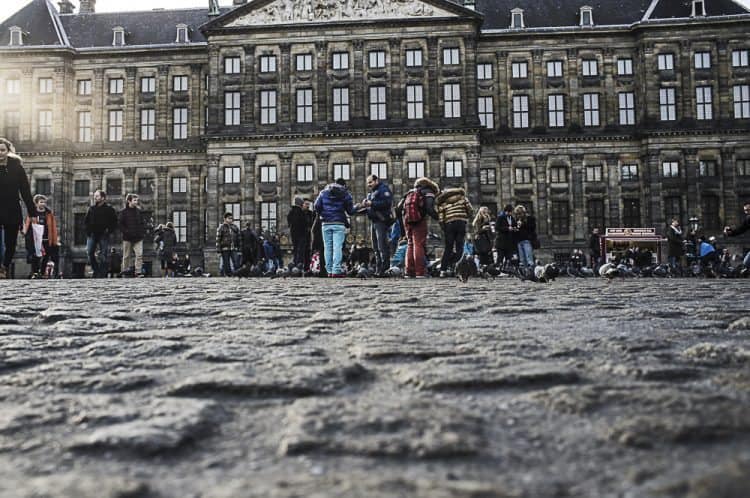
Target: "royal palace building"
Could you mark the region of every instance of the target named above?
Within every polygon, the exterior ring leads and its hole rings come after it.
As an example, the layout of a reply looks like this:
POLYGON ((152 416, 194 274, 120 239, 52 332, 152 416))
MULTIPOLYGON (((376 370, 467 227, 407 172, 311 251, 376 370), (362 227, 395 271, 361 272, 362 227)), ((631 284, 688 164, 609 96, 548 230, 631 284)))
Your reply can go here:
MULTIPOLYGON (((156 223, 174 222, 182 249, 211 268, 215 265, 214 234, 224 212, 264 230, 286 234, 286 214, 295 196, 310 198, 337 176, 347 179, 356 201, 366 196, 365 176, 373 172, 388 182, 398 198, 422 174, 445 186, 465 186, 474 205, 488 205, 493 212, 505 203, 524 204, 536 215, 543 249, 550 257, 584 245, 591 227, 665 227, 667 219, 697 216, 706 232, 719 234, 724 225, 738 222, 742 202, 750 198, 750 12, 732 0, 235 0, 230 9, 208 0, 205 8, 96 14, 94 0, 81 0, 78 10, 68 1, 33 0, 0 25, 0 135, 13 140, 31 176, 32 192, 46 194, 60 221, 65 269, 82 275, 86 263, 83 219, 95 189, 104 188, 113 206, 122 207, 126 193, 137 192, 156 223)), ((355 218, 353 233, 365 233, 365 220, 355 218)))

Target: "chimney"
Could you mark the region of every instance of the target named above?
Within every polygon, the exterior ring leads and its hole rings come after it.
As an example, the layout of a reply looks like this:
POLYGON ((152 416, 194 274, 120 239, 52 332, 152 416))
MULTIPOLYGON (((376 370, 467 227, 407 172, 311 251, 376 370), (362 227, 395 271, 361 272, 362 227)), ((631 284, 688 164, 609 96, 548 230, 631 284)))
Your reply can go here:
POLYGON ((80 0, 79 14, 88 14, 95 13, 96 0, 80 0))
POLYGON ((73 14, 74 12, 74 5, 68 0, 62 0, 58 3, 59 9, 59 13, 62 14, 73 14))

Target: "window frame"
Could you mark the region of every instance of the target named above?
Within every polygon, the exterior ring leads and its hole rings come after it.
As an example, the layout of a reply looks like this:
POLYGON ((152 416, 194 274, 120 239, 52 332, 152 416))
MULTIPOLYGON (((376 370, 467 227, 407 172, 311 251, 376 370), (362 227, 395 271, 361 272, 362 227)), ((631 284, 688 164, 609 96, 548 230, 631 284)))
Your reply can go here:
POLYGON ((277 58, 275 54, 267 54, 259 56, 259 73, 264 74, 269 74, 277 72, 277 58))
POLYGON ((451 159, 445 161, 444 168, 444 173, 446 178, 463 178, 463 160, 459 159, 451 159))
POLYGON ((124 78, 118 77, 112 77, 114 78, 109 78, 108 83, 108 95, 122 95, 124 92, 124 78))
POLYGON ((551 128, 561 128, 565 127, 565 94, 550 94, 548 97, 548 126, 551 128))
POLYGON ((746 119, 750 118, 750 84, 740 84, 738 85, 733 85, 733 97, 734 119, 746 119))
POLYGON ((384 69, 386 66, 386 54, 385 50, 377 49, 368 51, 368 69, 384 69))
POLYGON ((567 184, 569 179, 568 172, 569 167, 565 166, 557 165, 549 168, 549 179, 550 184, 567 184))
POLYGON ((639 165, 636 163, 629 163, 625 164, 620 164, 620 182, 627 181, 639 181, 639 165))
POLYGON ((313 57, 312 53, 302 53, 298 54, 295 54, 295 72, 307 72, 312 71, 313 67, 313 57))
POLYGON ((550 202, 550 234, 558 236, 570 235, 570 206, 568 201, 554 200, 550 202))
POLYGON ((550 60, 546 62, 546 74, 547 78, 562 78, 564 74, 563 60, 550 60))
POLYGON ((461 64, 460 47, 444 47, 442 50, 442 56, 443 66, 455 66, 461 64))
POLYGON ((694 69, 699 70, 704 70, 711 69, 712 65, 711 56, 711 52, 707 51, 696 51, 693 58, 694 60, 694 69))
POLYGON ((594 164, 592 165, 587 165, 585 168, 585 182, 589 183, 603 182, 603 166, 600 164, 594 164))
POLYGON ((140 112, 140 141, 151 141, 156 139, 156 110, 153 108, 142 108, 140 112))
POLYGON ((514 95, 512 98, 512 109, 513 129, 528 129, 530 125, 530 99, 529 95, 524 94, 520 95, 514 95), (517 103, 520 107, 520 109, 517 108, 517 103), (525 109, 522 108, 525 104, 525 109), (520 125, 518 124, 520 119, 520 125))
POLYGON ((261 90, 260 93, 259 103, 260 107, 260 125, 272 125, 277 123, 277 90, 273 89, 268 89, 266 90, 261 90))
POLYGON ((619 124, 623 126, 631 126, 635 125, 635 92, 618 92, 618 99, 619 124))
POLYGON ((497 177, 497 173, 496 168, 480 168, 480 185, 496 185, 497 177))
POLYGON ((77 96, 92 96, 92 79, 78 79, 77 82, 77 96))
POLYGON ((713 90, 712 86, 706 85, 702 85, 695 88, 696 94, 696 119, 700 121, 707 121, 713 119, 713 90))
POLYGON ((348 122, 350 119, 350 104, 349 87, 334 87, 332 90, 332 118, 334 122, 348 122))
POLYGON ((494 129, 495 125, 494 120, 494 100, 493 96, 479 96, 477 99, 477 111, 480 123, 485 129, 494 129))
POLYGON ((171 192, 173 194, 186 194, 188 191, 188 178, 183 176, 173 176, 170 178, 171 192))
POLYGON ((370 173, 376 175, 379 179, 383 180, 388 178, 388 166, 387 162, 374 161, 369 163, 369 167, 370 173))
POLYGON ((348 181, 351 180, 351 163, 332 163, 333 173, 333 180, 340 178, 348 181))
POLYGON ((659 90, 659 99, 660 121, 677 121, 676 90, 674 87, 661 87, 659 90))
POLYGON ((732 67, 735 68, 750 67, 750 49, 742 48, 738 49, 732 49, 732 67))
POLYGON ((297 164, 295 169, 296 171, 296 179, 297 183, 312 183, 315 179, 314 165, 310 163, 304 163, 302 164, 297 164))
POLYGON ((486 62, 476 63, 477 76, 477 80, 484 81, 493 79, 493 64, 486 62))
POLYGON ((386 85, 375 85, 369 87, 369 121, 382 121, 387 119, 387 100, 386 85))
POLYGON ((424 93, 422 84, 407 84, 405 89, 407 110, 407 119, 424 119, 424 93))
POLYGON ((38 139, 41 141, 48 141, 52 140, 53 136, 53 114, 52 110, 44 109, 38 111, 37 115, 38 117, 38 139))
POLYGON ((599 77, 598 66, 598 59, 582 59, 582 76, 587 77, 599 77))
POLYGON ((140 78, 141 86, 140 84, 141 94, 150 94, 155 93, 156 89, 156 76, 144 76, 140 78))
POLYGON ((260 213, 261 229, 264 231, 275 232, 278 226, 278 204, 274 201, 269 202, 260 202, 260 213))
POLYGON ((108 142, 122 142, 124 137, 124 110, 120 109, 110 109, 108 112, 108 142))
POLYGON ((600 110, 599 93, 584 93, 582 96, 583 102, 584 126, 589 127, 597 127, 601 125, 600 114, 600 110))
POLYGON ((681 175, 680 169, 680 165, 679 161, 662 161, 661 176, 663 178, 679 178, 681 175))
POLYGON ((189 92, 189 79, 187 75, 174 75, 172 78, 172 92, 189 92))
POLYGON ((414 161, 407 161, 407 178, 411 179, 415 179, 420 178, 425 176, 426 162, 421 160, 414 161))
POLYGON ((617 76, 633 76, 633 58, 617 58, 617 76))
POLYGON ((675 57, 674 53, 662 53, 657 55, 657 69, 660 71, 674 71, 674 65, 675 57))
POLYGON ((528 61, 516 61, 511 63, 511 79, 528 79, 528 61))
POLYGON ((89 143, 93 141, 93 136, 92 113, 90 110, 85 110, 81 111, 78 111, 78 143, 89 143))
POLYGON ((313 122, 313 98, 314 96, 312 88, 299 88, 295 90, 296 101, 295 99, 296 109, 296 123, 301 124, 308 124, 313 122))
POLYGON ((350 70, 349 57, 349 51, 338 51, 332 53, 332 69, 336 71, 350 70))
POLYGON ((187 217, 188 212, 185 210, 174 210, 172 213, 172 221, 176 237, 176 243, 186 243, 188 230, 187 217))
POLYGON ((224 178, 224 184, 241 184, 241 166, 226 166, 223 168, 224 178))
POLYGON ((423 66, 423 56, 421 48, 410 48, 405 50, 405 67, 410 68, 423 66))
POLYGON ((513 172, 513 176, 514 184, 519 185, 528 185, 533 183, 533 174, 532 167, 528 166, 515 166, 513 172))
POLYGON ((277 165, 273 164, 264 164, 259 167, 259 183, 278 183, 278 169, 277 165))
POLYGON ((172 136, 174 140, 184 140, 188 138, 188 134, 189 116, 187 107, 174 107, 172 113, 173 132, 172 136))
POLYGON ((241 123, 241 92, 237 91, 224 91, 224 118, 225 116, 224 125, 227 126, 239 126, 241 123))
POLYGON ((224 56, 224 75, 232 75, 241 74, 241 57, 236 55, 224 56))

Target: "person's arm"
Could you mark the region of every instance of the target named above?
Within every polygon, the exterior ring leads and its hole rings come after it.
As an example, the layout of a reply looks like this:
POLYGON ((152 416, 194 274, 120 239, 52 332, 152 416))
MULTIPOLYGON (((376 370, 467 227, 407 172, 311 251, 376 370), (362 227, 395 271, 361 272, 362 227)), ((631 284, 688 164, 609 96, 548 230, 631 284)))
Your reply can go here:
POLYGON ((352 195, 348 194, 346 195, 344 207, 347 214, 349 215, 353 215, 354 213, 354 207, 352 195))
POLYGON ((91 223, 92 225, 92 210, 90 206, 85 215, 84 223, 86 234, 87 236, 92 234, 93 233, 91 223))
MULTIPOLYGON (((31 193, 29 180, 21 165, 20 172, 20 182, 19 189, 21 197, 27 209, 27 213, 30 217, 35 209, 35 207, 31 193)), ((31 223, 36 223, 32 218, 31 223)))
POLYGON ((746 217, 746 218, 743 224, 735 228, 733 228, 728 231, 728 235, 731 236, 738 236, 744 233, 750 229, 750 217, 746 217))
POLYGON ((434 219, 439 221, 439 215, 435 208, 436 208, 435 196, 431 194, 424 196, 424 203, 425 213, 434 219))
POLYGON ((119 213, 118 218, 118 225, 120 232, 124 235, 126 234, 124 216, 125 211, 124 210, 119 213))

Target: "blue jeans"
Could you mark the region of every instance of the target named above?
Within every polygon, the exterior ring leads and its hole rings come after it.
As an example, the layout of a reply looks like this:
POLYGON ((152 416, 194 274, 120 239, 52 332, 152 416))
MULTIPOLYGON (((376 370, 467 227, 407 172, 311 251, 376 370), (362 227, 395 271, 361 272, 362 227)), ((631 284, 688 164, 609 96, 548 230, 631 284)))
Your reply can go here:
POLYGON ((535 263, 534 258, 532 246, 530 240, 523 240, 518 243, 518 254, 520 263, 528 267, 533 267, 535 263))
POLYGON ((107 262, 109 255, 109 234, 92 235, 87 236, 87 252, 89 264, 91 266, 94 278, 103 278, 107 276, 108 267, 107 262), (96 252, 98 246, 99 254, 97 258, 96 252))
POLYGON ((389 227, 386 223, 380 222, 372 222, 371 233, 372 246, 374 250, 376 259, 377 273, 383 273, 389 268, 390 258, 390 243, 388 238, 389 232, 389 227))
POLYGON ((323 223, 322 228, 325 256, 326 270, 329 275, 343 273, 342 266, 342 251, 346 233, 346 228, 343 224, 323 223))

